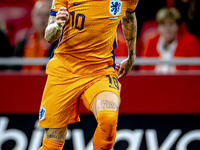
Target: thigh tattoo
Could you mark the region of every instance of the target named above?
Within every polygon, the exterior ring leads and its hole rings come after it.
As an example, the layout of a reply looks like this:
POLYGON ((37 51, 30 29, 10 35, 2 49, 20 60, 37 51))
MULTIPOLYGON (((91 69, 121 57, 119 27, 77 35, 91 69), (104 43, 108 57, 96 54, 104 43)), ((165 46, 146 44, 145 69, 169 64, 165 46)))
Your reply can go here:
POLYGON ((118 112, 119 108, 119 107, 116 103, 106 100, 99 100, 97 103, 98 110, 100 111, 101 110, 105 110, 103 109, 108 110, 114 110, 118 112))

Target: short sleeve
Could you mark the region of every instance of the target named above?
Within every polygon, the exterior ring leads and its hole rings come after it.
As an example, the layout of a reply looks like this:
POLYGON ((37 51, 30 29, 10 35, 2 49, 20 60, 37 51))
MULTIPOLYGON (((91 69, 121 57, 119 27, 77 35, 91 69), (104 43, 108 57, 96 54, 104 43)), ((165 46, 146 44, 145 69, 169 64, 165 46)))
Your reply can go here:
POLYGON ((50 15, 52 16, 56 16, 56 14, 58 11, 60 7, 67 7, 67 2, 68 4, 67 0, 53 0, 52 3, 52 5, 50 15))
POLYGON ((139 0, 130 0, 129 5, 127 11, 128 12, 134 12, 137 6, 139 0))

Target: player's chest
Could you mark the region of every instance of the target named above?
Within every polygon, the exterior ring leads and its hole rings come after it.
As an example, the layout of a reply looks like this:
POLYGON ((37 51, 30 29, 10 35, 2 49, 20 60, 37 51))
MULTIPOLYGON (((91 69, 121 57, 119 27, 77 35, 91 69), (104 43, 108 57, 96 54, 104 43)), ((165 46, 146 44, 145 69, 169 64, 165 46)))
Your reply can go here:
POLYGON ((127 9, 128 7, 128 0, 70 0, 68 3, 68 8, 70 12, 73 12, 88 13, 86 14, 94 17, 97 16, 103 16, 107 17, 107 16, 115 18, 122 16, 127 9))

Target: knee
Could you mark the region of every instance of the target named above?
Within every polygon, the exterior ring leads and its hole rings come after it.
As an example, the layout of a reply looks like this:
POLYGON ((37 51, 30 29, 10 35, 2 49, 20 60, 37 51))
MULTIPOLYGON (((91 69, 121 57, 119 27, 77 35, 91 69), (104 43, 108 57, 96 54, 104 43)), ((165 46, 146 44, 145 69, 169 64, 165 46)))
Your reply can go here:
POLYGON ((43 139, 42 148, 41 146, 39 150, 62 150, 64 145, 64 141, 62 144, 62 142, 58 142, 53 140, 48 139, 44 137, 43 139))
POLYGON ((101 130, 102 133, 103 131, 103 133, 112 135, 114 131, 115 133, 116 131, 117 124, 118 118, 118 113, 117 111, 109 110, 102 110, 98 112, 97 115, 97 119, 98 125, 101 130))

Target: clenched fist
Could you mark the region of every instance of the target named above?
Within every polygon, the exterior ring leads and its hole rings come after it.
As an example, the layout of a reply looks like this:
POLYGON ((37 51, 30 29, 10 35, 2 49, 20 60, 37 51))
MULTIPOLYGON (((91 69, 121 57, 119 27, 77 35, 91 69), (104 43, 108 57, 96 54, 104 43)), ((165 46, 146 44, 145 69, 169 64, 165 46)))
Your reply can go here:
POLYGON ((66 7, 60 7, 59 10, 56 15, 56 22, 61 28, 69 19, 69 12, 68 12, 66 7))

